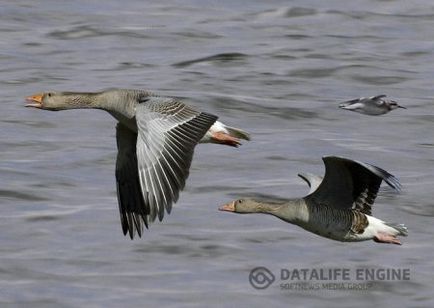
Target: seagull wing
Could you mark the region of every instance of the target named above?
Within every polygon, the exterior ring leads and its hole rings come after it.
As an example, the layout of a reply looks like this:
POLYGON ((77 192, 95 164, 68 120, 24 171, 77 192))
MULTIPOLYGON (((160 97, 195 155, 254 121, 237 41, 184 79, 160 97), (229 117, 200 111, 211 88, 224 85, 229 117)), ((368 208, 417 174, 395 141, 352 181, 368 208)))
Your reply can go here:
POLYGON ((341 107, 345 107, 350 106, 354 104, 355 104, 359 103, 366 98, 363 97, 362 98, 358 98, 342 102, 339 106, 341 107))
POLYGON ((379 106, 383 105, 385 103, 383 99, 387 96, 383 94, 381 95, 379 95, 371 97, 368 99, 372 101, 379 106))

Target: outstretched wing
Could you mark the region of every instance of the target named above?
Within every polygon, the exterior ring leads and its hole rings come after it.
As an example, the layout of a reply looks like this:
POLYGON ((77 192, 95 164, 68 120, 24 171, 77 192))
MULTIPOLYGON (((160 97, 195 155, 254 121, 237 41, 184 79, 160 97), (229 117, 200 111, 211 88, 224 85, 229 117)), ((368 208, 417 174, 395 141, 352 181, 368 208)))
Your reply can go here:
POLYGON ((149 218, 153 222, 158 214, 160 222, 163 218, 165 208, 169 214, 173 203, 177 201, 180 190, 184 188, 193 156, 195 146, 216 120, 217 116, 199 112, 174 99, 169 98, 152 97, 136 107, 136 118, 138 129, 137 147, 138 171, 144 200, 149 209, 149 218))
POLYGON ((143 223, 148 228, 148 222, 149 208, 145 203, 142 194, 139 177, 136 150, 137 133, 132 131, 119 122, 117 126, 117 141, 118 151, 116 163, 116 177, 118 202, 122 229, 125 236, 128 232, 132 240, 136 229, 140 237, 143 229, 143 223))
POLYGON ((305 197, 306 202, 313 202, 317 204, 325 204, 329 206, 341 209, 357 209, 362 212, 369 215, 371 214, 371 208, 377 195, 380 185, 383 180, 390 186, 399 191, 401 186, 399 182, 394 176, 382 169, 372 165, 344 158, 332 156, 322 158, 325 165, 325 175, 323 180, 317 190, 313 193, 305 197))
POLYGON ((178 200, 180 190, 184 188, 194 152, 194 147, 216 120, 217 116, 197 111, 174 99, 159 97, 148 97, 136 106, 136 119, 138 130, 137 134, 129 130, 120 123, 117 128, 118 146, 119 150, 116 174, 118 191, 118 198, 123 232, 133 238, 136 229, 140 237, 144 225, 148 228, 148 223, 154 221, 157 216, 161 222, 165 210, 170 213, 172 204, 178 200))

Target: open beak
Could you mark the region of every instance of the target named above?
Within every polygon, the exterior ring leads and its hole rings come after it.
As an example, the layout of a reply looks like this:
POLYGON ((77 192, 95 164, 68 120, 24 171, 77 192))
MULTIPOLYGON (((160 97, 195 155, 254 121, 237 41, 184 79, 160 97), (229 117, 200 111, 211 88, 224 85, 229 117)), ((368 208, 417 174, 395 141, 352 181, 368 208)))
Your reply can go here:
POLYGON ((220 211, 222 211, 235 212, 235 201, 233 201, 220 207, 219 208, 220 211))
POLYGON ((42 101, 43 95, 42 93, 38 93, 31 96, 26 97, 26 102, 28 103, 24 106, 27 107, 32 107, 41 109, 42 107, 42 101))
POLYGON ((237 147, 242 144, 238 141, 240 140, 226 133, 222 132, 212 132, 212 134, 211 138, 213 143, 222 144, 229 145, 227 146, 237 147))

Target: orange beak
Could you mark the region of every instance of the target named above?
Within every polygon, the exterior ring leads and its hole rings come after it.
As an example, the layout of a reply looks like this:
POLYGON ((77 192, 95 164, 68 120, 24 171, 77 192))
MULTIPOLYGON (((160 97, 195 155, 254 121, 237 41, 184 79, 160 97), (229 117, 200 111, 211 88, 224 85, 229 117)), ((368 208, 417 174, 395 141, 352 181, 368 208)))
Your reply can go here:
POLYGON ((220 207, 219 208, 220 211, 222 211, 235 212, 235 201, 233 201, 220 207))
POLYGON ((42 103, 43 93, 39 93, 31 96, 26 97, 26 101, 29 103, 24 106, 27 107, 42 108, 42 103))
POLYGON ((222 132, 212 132, 212 139, 214 143, 220 144, 224 144, 230 146, 237 147, 242 144, 240 142, 240 140, 226 133, 222 132))

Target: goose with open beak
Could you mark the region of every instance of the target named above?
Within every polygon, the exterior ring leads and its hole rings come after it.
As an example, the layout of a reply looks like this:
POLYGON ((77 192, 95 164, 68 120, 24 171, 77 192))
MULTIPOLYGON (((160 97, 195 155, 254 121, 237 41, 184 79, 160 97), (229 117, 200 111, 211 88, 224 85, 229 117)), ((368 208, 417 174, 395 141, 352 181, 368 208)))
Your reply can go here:
POLYGON ((89 108, 105 110, 118 120, 116 131, 118 153, 116 163, 116 172, 117 192, 122 228, 124 235, 128 233, 132 240, 135 233, 141 236, 144 226, 148 229, 148 223, 153 222, 157 216, 161 222, 164 216, 164 212, 170 213, 172 206, 178 199, 188 177, 195 146, 199 143, 214 143, 237 147, 241 144, 240 139, 250 140, 249 134, 239 129, 225 125, 217 120, 217 116, 197 110, 176 99, 158 96, 148 91, 123 89, 113 89, 105 91, 89 93, 77 92, 47 92, 35 94, 26 98, 26 107, 55 111, 73 109, 85 109, 89 108))

